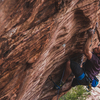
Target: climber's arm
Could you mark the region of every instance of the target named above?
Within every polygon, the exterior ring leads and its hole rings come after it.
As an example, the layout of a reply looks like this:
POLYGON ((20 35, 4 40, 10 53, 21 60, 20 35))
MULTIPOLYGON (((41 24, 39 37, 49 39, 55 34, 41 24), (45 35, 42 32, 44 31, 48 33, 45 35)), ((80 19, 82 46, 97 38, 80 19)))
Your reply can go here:
POLYGON ((93 33, 91 32, 92 33, 88 33, 88 38, 83 51, 84 51, 84 53, 88 60, 89 58, 89 61, 92 57, 92 51, 91 53, 89 46, 90 48, 91 42, 91 38, 92 40, 93 33))

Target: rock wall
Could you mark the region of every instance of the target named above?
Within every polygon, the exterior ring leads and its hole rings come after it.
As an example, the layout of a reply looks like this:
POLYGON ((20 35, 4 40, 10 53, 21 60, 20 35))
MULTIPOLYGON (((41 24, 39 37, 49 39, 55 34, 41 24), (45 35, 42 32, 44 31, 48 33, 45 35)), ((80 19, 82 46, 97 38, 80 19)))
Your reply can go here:
MULTIPOLYGON (((49 80, 48 76, 52 74, 52 79, 56 82, 58 82, 61 78, 63 70, 65 66, 66 61, 72 57, 83 54, 82 53, 82 49, 83 49, 87 39, 87 34, 86 30, 95 26, 95 25, 97 21, 100 26, 99 18, 100 20, 99 7, 99 0, 0 0, 0 100, 52 100, 56 100, 57 90, 53 89, 54 84, 49 80)), ((60 96, 65 93, 70 89, 72 78, 71 78, 64 90, 65 91, 60 91, 60 96)), ((95 41, 97 38, 96 33, 92 44, 95 45, 95 41)), ((80 57, 76 58, 80 60, 80 57)))

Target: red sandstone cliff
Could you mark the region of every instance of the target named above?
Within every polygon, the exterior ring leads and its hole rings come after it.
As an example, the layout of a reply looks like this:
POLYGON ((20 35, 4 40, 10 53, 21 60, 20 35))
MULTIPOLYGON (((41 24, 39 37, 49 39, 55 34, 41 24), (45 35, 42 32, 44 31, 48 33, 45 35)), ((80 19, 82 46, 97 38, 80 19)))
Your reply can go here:
MULTIPOLYGON (((87 36, 87 34, 83 32, 87 30, 90 28, 95 26, 96 22, 100 23, 99 21, 100 17, 99 10, 99 0, 0 0, 0 100, 56 100, 57 90, 53 89, 54 84, 47 78, 51 74, 54 81, 57 82, 61 79, 61 76, 65 65, 64 64, 67 60, 68 59, 74 56, 80 55, 83 48, 86 42, 87 36), (62 45, 65 44, 65 47, 62 45)), ((70 89, 72 78, 71 78, 69 82, 66 84, 64 91, 60 91, 60 96, 65 93, 66 93, 68 89, 70 89)), ((92 44, 95 45, 95 40, 97 37, 96 34, 92 44)), ((98 30, 100 26, 100 25, 99 25, 98 30)))

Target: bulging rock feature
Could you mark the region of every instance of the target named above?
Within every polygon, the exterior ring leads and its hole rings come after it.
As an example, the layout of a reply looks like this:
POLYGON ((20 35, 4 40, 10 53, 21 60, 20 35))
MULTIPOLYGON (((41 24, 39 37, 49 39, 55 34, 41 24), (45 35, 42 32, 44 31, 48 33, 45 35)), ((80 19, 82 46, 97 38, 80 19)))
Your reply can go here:
MULTIPOLYGON (((77 56, 77 60, 81 60, 82 51, 86 42, 87 38, 86 32, 89 28, 93 28, 97 21, 99 30, 100 20, 99 22, 100 17, 99 10, 99 0, 0 0, 0 100, 56 100, 57 96, 57 90, 53 88, 55 86, 49 78, 50 74, 55 83, 58 83, 60 80, 67 61, 71 58, 77 56)), ((62 88, 59 92, 59 97, 66 93, 70 90, 73 77, 73 75, 66 84, 62 88)), ((97 35, 95 34, 91 45, 95 45, 95 39, 97 39, 97 35)))

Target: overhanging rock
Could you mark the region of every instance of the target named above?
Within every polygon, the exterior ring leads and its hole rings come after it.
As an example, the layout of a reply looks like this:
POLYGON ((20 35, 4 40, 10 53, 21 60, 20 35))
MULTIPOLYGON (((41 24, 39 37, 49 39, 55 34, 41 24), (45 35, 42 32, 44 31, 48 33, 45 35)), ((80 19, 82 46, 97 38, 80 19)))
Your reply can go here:
MULTIPOLYGON (((65 66, 66 61, 70 58, 74 56, 80 55, 82 54, 82 50, 86 42, 87 38, 86 30, 90 28, 95 26, 96 22, 100 23, 99 18, 100 20, 99 7, 99 0, 0 0, 0 100, 52 100, 56 100, 57 94, 57 90, 53 89, 54 84, 47 78, 51 74, 54 81, 57 82, 61 79, 62 73, 65 66)), ((64 91, 60 91, 59 97, 65 93, 66 93, 69 88, 70 90, 70 86, 72 81, 73 76, 65 86, 64 91)), ((95 45, 95 40, 97 37, 95 33, 95 37, 93 40, 93 45, 95 45)), ((80 60, 80 56, 78 59, 80 60)))

